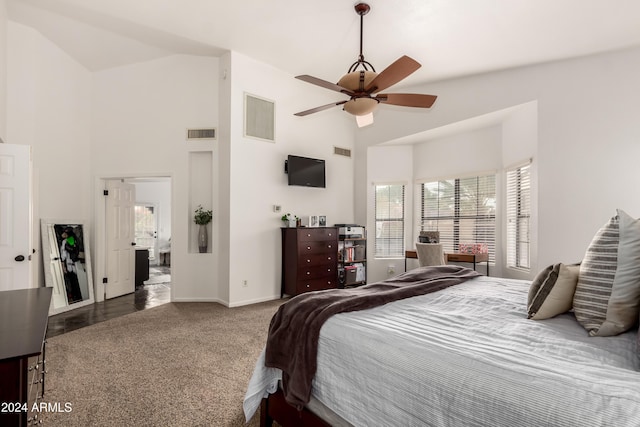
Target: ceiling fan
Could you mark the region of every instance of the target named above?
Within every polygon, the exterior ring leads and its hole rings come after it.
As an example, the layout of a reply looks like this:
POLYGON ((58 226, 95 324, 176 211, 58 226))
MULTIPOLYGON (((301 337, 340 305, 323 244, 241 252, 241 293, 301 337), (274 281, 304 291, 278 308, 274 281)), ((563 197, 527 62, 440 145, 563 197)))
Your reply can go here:
POLYGON ((360 17, 360 54, 356 62, 352 64, 347 73, 336 84, 308 75, 295 76, 297 79, 345 94, 349 99, 332 103, 296 113, 295 116, 304 116, 337 106, 342 105, 344 110, 355 116, 359 127, 373 123, 373 112, 377 107, 379 103, 383 103, 400 106, 424 108, 430 108, 438 96, 422 94, 392 93, 385 94, 379 93, 407 77, 421 67, 418 62, 407 56, 402 56, 378 74, 372 65, 364 59, 362 51, 363 41, 363 18, 370 10, 370 6, 365 3, 357 3, 354 7, 356 12, 360 17))

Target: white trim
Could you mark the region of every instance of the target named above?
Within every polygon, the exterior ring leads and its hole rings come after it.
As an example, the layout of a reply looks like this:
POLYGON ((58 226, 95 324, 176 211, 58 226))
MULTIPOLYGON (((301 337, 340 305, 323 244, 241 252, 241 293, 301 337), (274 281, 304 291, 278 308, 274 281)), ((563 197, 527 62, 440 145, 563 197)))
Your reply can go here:
POLYGON ((485 171, 464 174, 462 175, 457 175, 444 177, 424 178, 419 178, 413 181, 416 184, 423 184, 429 182, 433 182, 450 180, 472 178, 493 175, 497 175, 498 170, 489 170, 485 171))
POLYGON ((402 181, 386 182, 382 182, 372 181, 372 186, 376 186, 393 185, 404 185, 405 187, 409 185, 409 182, 407 181, 402 181))
POLYGON ((533 163, 533 158, 528 158, 528 159, 515 163, 503 168, 504 172, 507 172, 515 170, 529 165, 533 163))

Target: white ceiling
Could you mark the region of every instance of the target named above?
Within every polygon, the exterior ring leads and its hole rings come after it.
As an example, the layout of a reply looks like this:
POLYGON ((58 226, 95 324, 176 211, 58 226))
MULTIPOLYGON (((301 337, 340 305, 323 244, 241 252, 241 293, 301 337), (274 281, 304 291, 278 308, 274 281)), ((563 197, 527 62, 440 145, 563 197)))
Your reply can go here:
MULTIPOLYGON (((33 27, 89 69, 95 71, 178 53, 216 56, 231 49, 294 75, 309 74, 335 83, 358 57, 360 18, 354 11, 355 0, 242 0, 7 0, 7 9, 11 20, 33 27)), ((640 1, 636 0, 395 0, 367 0, 372 12, 364 17, 364 56, 379 72, 404 53, 422 63, 422 68, 397 86, 414 84, 640 45, 640 1)))

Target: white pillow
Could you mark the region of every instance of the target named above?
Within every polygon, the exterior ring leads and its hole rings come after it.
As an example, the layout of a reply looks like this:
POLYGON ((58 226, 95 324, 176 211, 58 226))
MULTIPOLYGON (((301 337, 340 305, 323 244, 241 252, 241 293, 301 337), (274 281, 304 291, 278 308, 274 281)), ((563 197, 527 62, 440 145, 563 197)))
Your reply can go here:
POLYGON ((549 267, 539 273, 532 283, 529 294, 528 313, 528 318, 535 320, 540 320, 547 319, 566 312, 572 309, 574 293, 577 285, 580 265, 567 265, 560 263, 549 267))

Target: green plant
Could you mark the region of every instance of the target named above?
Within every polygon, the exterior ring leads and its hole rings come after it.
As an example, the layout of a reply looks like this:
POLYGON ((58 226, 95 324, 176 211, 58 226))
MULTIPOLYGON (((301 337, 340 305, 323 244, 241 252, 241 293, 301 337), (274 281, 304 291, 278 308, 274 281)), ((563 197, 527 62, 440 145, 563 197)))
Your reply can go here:
POLYGON ((300 219, 296 216, 294 214, 293 216, 289 213, 282 215, 281 220, 287 222, 285 221, 289 221, 293 219, 297 220, 300 219))
POLYGON ((212 210, 206 210, 201 206, 203 205, 198 205, 198 206, 195 211, 194 222, 199 225, 205 225, 212 221, 212 210))

